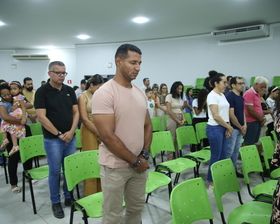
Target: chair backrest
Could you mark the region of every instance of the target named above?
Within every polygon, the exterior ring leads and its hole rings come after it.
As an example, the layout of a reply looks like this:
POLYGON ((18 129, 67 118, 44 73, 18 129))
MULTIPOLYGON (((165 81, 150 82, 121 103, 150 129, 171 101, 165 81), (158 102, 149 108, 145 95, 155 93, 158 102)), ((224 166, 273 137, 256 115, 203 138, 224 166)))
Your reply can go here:
POLYGON ((244 146, 239 149, 240 154, 242 162, 242 169, 244 177, 245 182, 246 184, 250 184, 249 173, 254 172, 263 172, 263 170, 261 162, 258 151, 255 145, 247 145, 249 146, 244 146))
POLYGON ((255 77, 251 77, 250 82, 250 87, 254 85, 254 83, 255 77))
POLYGON ((275 148, 278 142, 278 140, 275 130, 272 130, 271 133, 273 137, 273 141, 274 147, 275 148))
POLYGON ((166 131, 167 129, 167 123, 168 115, 164 115, 162 116, 162 120, 163 126, 162 124, 163 128, 163 131, 166 131))
POLYGON ((183 126, 176 129, 176 137, 178 148, 179 149, 181 150, 183 146, 183 145, 188 144, 198 144, 196 134, 194 129, 193 126, 183 126))
POLYGON ((37 156, 46 155, 46 152, 44 146, 44 139, 43 135, 34 135, 36 136, 31 136, 20 139, 19 142, 20 154, 21 162, 23 163, 27 161, 29 159, 37 156))
POLYGON ((213 189, 215 197, 219 212, 223 212, 222 197, 225 193, 230 192, 240 192, 240 187, 237 178, 234 166, 231 159, 225 159, 214 163, 211 167, 212 176, 214 185, 214 189, 213 189))
POLYGON ((196 81, 196 88, 203 88, 204 83, 205 79, 206 78, 197 78, 196 81))
POLYGON ((269 162, 273 157, 274 151, 274 147, 273 142, 270 136, 263 136, 265 137, 261 137, 259 140, 262 144, 264 160, 266 168, 267 169, 269 170, 270 168, 269 162))
POLYGON ((179 184, 172 190, 170 200, 170 204, 172 213, 173 223, 180 224, 184 223, 185 224, 190 224, 198 220, 209 219, 213 219, 213 214, 211 208, 209 199, 206 190, 205 185, 201 177, 189 180, 188 180, 179 184))
POLYGON ((152 119, 151 117, 152 128, 153 132, 158 131, 163 131, 162 127, 162 123, 160 117, 153 117, 152 119))
POLYGON ((192 125, 192 118, 190 113, 184 113, 184 118, 188 125, 192 125))
POLYGON ((280 77, 278 76, 274 76, 273 79, 272 85, 274 85, 280 87, 280 77))
POLYGON ((89 150, 91 151, 86 151, 73 154, 68 156, 64 158, 64 166, 65 170, 64 171, 68 189, 70 191, 79 183, 84 180, 91 178, 99 178, 100 176, 100 166, 98 162, 99 152, 98 150, 89 150))
POLYGON ((204 139, 208 138, 206 132, 207 122, 199 122, 201 123, 197 123, 195 126, 197 138, 198 143, 199 141, 200 143, 202 139, 204 139))
POLYGON ((35 123, 29 124, 29 125, 31 132, 31 133, 33 136, 36 135, 43 135, 43 133, 42 124, 38 122, 39 123, 35 123))
POLYGON ((81 136, 80 129, 77 128, 75 131, 76 135, 76 148, 82 148, 81 136))
POLYGON ((175 152, 175 149, 173 139, 170 131, 162 131, 160 132, 154 132, 153 135, 152 141, 150 147, 150 149, 151 157, 154 158, 158 152, 165 151, 170 151, 175 152))

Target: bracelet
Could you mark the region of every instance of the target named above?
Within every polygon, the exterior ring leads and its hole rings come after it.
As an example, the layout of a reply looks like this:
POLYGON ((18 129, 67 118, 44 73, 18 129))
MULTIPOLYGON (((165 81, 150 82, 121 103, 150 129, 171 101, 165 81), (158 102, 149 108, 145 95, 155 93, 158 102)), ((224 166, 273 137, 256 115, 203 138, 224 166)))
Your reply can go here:
POLYGON ((130 166, 133 168, 134 168, 138 167, 141 161, 138 157, 136 161, 133 165, 130 166))

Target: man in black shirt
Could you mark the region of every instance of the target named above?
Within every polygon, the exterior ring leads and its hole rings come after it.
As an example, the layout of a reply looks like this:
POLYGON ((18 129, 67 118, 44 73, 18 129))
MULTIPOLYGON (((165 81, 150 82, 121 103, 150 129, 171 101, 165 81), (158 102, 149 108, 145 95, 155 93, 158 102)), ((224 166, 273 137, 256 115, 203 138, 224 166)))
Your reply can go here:
MULTIPOLYGON (((76 142, 74 134, 79 120, 79 115, 77 101, 75 94, 72 88, 63 84, 64 79, 67 74, 64 63, 59 61, 54 61, 49 64, 49 70, 48 74, 50 77, 50 81, 46 84, 42 86, 36 91, 34 104, 39 122, 41 122, 43 127, 44 140, 44 144, 47 155, 49 167, 49 180, 50 198, 52 202, 52 209, 55 217, 60 218, 64 218, 64 213, 60 201, 60 188, 59 190, 60 175, 61 167, 64 171, 64 166, 63 162, 65 157, 75 153, 76 146, 76 142)), ((70 192, 67 189, 65 178, 64 180, 64 186, 65 206, 71 206, 70 192)))

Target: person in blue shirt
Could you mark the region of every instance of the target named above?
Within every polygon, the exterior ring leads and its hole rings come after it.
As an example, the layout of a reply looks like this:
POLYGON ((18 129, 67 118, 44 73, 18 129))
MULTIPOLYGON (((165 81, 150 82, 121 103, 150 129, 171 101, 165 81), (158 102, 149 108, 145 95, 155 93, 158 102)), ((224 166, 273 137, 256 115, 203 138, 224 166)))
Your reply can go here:
MULTIPOLYGON (((230 105, 229 112, 231 125, 234 129, 233 133, 231 135, 228 140, 228 145, 227 158, 231 158, 232 161, 236 169, 236 164, 238 157, 239 153, 239 149, 241 146, 242 137, 246 134, 246 128, 247 130, 246 122, 246 118, 244 112, 244 101, 242 95, 241 97, 241 93, 244 89, 245 84, 242 78, 238 77, 233 77, 230 81, 230 86, 232 90, 232 91, 227 94, 226 97, 230 105)), ((240 173, 236 171, 236 173, 237 177, 241 178, 245 177, 240 173)))

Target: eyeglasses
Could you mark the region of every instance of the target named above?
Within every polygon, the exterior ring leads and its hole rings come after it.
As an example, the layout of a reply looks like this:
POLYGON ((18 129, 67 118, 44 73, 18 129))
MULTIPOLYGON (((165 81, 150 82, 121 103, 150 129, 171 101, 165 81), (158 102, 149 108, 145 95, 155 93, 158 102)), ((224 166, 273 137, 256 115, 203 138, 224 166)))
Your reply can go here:
POLYGON ((1 95, 1 98, 5 98, 11 96, 11 94, 9 93, 5 95, 1 95))
POLYGON ((51 72, 52 72, 59 76, 67 76, 68 73, 66 72, 50 71, 51 72))
POLYGON ((229 83, 226 81, 224 81, 223 84, 226 85, 229 83))
POLYGON ((245 85, 245 82, 238 82, 240 83, 236 83, 239 85, 245 85))

